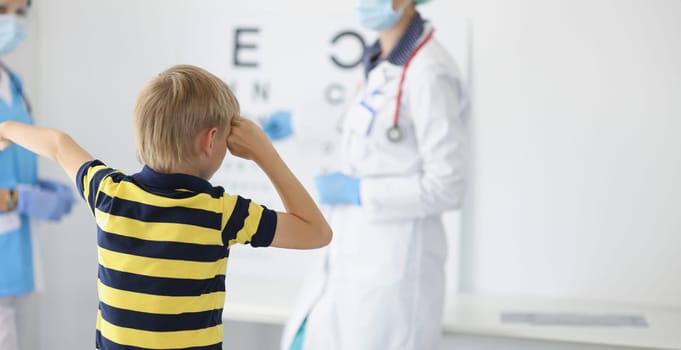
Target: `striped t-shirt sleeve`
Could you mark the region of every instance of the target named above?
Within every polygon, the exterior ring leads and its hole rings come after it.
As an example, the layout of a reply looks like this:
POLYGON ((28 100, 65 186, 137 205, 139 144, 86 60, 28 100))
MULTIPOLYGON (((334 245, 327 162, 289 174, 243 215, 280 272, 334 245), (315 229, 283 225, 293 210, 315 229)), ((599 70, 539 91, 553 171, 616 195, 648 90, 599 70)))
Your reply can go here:
POLYGON ((91 211, 94 213, 94 211, 97 195, 99 191, 100 185, 103 179, 115 171, 114 169, 108 168, 105 164, 98 160, 95 160, 84 163, 78 170, 76 177, 76 184, 79 194, 86 202, 91 211))
POLYGON ((225 213, 227 216, 226 224, 223 230, 223 241, 226 246, 231 247, 234 243, 249 244, 254 247, 266 247, 271 245, 275 233, 277 222, 277 216, 276 212, 241 196, 231 195, 225 194, 225 213))

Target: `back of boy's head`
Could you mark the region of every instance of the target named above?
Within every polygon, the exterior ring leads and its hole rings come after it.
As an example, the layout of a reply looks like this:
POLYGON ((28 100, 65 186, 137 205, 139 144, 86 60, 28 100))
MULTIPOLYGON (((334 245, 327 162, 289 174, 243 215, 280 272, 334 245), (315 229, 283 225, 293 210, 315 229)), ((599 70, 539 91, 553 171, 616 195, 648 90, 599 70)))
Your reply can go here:
POLYGON ((240 114, 240 108, 237 100, 226 84, 216 76, 201 68, 188 65, 177 65, 166 70, 146 84, 138 97, 134 112, 134 122, 137 144, 137 154, 140 161, 158 171, 163 171, 192 161, 197 156, 194 146, 196 138, 201 130, 216 127, 221 133, 228 132, 232 118, 240 114))

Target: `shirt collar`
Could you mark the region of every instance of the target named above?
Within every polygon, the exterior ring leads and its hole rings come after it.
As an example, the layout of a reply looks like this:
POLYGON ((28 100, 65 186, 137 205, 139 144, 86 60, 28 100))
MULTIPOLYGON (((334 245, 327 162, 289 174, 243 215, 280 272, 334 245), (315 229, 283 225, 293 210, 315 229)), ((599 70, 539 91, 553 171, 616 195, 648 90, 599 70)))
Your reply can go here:
POLYGON ((156 188, 175 190, 183 189, 199 193, 208 193, 214 196, 220 196, 223 191, 221 187, 213 187, 209 182, 204 179, 191 175, 177 173, 171 174, 166 174, 157 172, 149 167, 145 165, 143 169, 138 173, 133 175, 133 178, 137 181, 145 185, 156 188))
POLYGON ((425 22, 417 11, 415 15, 411 21, 406 30, 396 45, 385 59, 380 59, 381 49, 378 39, 373 45, 367 47, 363 55, 363 61, 365 72, 365 77, 368 77, 369 72, 383 61, 386 60, 392 64, 399 66, 404 65, 417 44, 425 29, 425 22))

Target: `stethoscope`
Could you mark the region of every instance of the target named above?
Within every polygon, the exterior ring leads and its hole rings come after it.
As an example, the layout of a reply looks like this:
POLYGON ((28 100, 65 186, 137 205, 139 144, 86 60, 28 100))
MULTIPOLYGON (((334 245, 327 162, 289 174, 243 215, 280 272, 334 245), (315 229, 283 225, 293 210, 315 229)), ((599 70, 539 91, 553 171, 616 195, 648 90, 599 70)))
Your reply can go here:
POLYGON ((392 126, 388 129, 386 135, 388 140, 394 143, 400 142, 403 138, 403 133, 399 124, 399 114, 404 83, 407 71, 410 64, 413 59, 417 54, 432 38, 434 33, 434 29, 432 29, 420 43, 415 48, 404 63, 399 82, 396 99, 396 103, 392 126))
MULTIPOLYGON (((407 71, 410 64, 413 59, 418 53, 432 38, 434 33, 434 29, 431 29, 429 33, 425 37, 414 49, 410 54, 404 64, 403 67, 398 85, 398 89, 396 97, 396 104, 393 119, 393 123, 386 133, 387 139, 391 142, 395 143, 400 142, 403 138, 403 133, 399 124, 400 115, 399 114, 403 87, 407 71)), ((342 130, 342 126, 351 104, 348 104, 344 111, 341 113, 341 117, 338 122, 336 127, 340 133, 342 130)), ((357 88, 357 95, 359 95, 362 89, 360 84, 357 88)), ((356 96, 352 101, 356 101, 356 96)))

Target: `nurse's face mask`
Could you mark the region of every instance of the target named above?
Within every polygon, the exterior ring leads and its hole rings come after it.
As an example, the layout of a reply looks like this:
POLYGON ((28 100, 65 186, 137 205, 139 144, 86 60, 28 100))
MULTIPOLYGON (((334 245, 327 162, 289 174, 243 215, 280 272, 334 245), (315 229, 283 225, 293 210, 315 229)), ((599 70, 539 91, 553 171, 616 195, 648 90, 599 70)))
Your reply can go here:
POLYGON ((393 27, 401 17, 405 8, 410 4, 412 0, 401 0, 398 9, 393 9, 392 0, 354 0, 353 10, 358 21, 364 28, 376 31, 384 31, 393 27))
POLYGON ((12 14, 0 14, 0 55, 5 55, 14 51, 20 43, 24 41, 26 37, 26 21, 23 12, 22 13, 12 14))

